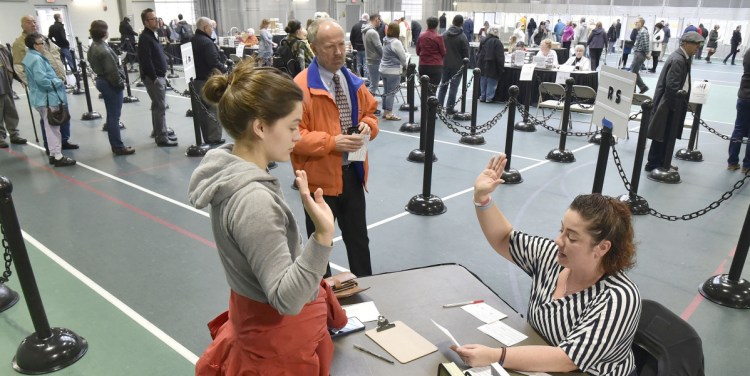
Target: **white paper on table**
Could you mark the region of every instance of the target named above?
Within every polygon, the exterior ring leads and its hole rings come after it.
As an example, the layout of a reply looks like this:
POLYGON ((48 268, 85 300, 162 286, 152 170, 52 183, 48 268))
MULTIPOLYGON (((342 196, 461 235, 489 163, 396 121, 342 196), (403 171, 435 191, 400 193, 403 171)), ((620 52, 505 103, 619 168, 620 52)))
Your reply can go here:
POLYGON ((450 338, 455 345, 459 347, 461 346, 454 337, 447 329, 442 326, 438 324, 433 320, 431 320, 435 326, 436 326, 445 334, 450 338))
POLYGON ((495 321, 495 322, 478 327, 479 330, 499 341, 507 346, 512 346, 524 340, 529 337, 505 324, 500 321, 495 321))
POLYGON ((476 367, 466 370, 466 374, 467 373, 472 376, 492 376, 491 371, 491 367, 489 366, 486 366, 482 367, 476 367))
POLYGON ((487 324, 495 321, 502 320, 508 316, 485 303, 476 303, 462 306, 461 308, 465 311, 487 324))
POLYGON ((236 48, 235 53, 239 58, 243 58, 244 56, 244 44, 240 43, 241 44, 237 44, 236 48))
POLYGON ((348 155, 348 161, 363 161, 366 159, 370 136, 369 134, 361 134, 362 139, 364 144, 360 149, 354 152, 350 152, 348 155))
POLYGON ((572 73, 575 68, 575 67, 571 65, 563 65, 558 68, 558 73, 557 71, 555 83, 560 84, 565 84, 567 79, 571 76, 571 71, 572 73))
POLYGON ((516 372, 529 376, 551 376, 550 374, 542 372, 530 372, 516 371, 516 372))
POLYGON ((345 310, 348 318, 357 317, 361 322, 365 322, 376 321, 380 315, 378 310, 373 301, 366 302, 349 305, 345 305, 341 307, 345 310))
POLYGON ((534 63, 526 64, 522 65, 519 81, 531 81, 533 77, 533 73, 536 66, 535 62, 534 63))

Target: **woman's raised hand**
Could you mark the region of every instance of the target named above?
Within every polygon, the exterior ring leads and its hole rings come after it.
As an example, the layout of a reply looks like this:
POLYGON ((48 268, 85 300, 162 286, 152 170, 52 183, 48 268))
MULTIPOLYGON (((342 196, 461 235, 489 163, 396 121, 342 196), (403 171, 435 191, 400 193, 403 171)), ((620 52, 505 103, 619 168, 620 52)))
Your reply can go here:
POLYGON ((299 191, 302 202, 306 211, 315 225, 315 232, 312 237, 322 245, 329 246, 332 244, 334 231, 334 217, 332 211, 323 198, 323 192, 320 187, 314 192, 314 196, 310 194, 306 173, 304 170, 297 170, 295 173, 296 177, 295 181, 299 191))
POLYGON ((488 199, 490 194, 495 190, 497 186, 503 183, 502 176, 503 171, 507 162, 506 157, 504 153, 501 153, 497 156, 493 156, 489 161, 486 167, 475 180, 474 189, 474 202, 484 202, 488 199))

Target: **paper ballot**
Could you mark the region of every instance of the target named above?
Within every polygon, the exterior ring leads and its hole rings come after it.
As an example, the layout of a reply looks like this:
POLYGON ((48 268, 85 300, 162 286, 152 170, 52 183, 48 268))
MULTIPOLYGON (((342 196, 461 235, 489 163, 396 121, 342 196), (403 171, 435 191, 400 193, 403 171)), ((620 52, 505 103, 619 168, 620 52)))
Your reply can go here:
POLYGON ((505 324, 500 321, 495 321, 495 322, 478 327, 479 330, 499 341, 507 346, 512 346, 524 340, 529 337, 505 324))
POLYGON ((441 331, 449 337, 455 345, 460 347, 461 346, 454 337, 447 329, 442 326, 438 324, 433 320, 431 320, 434 325, 438 327, 441 331))
POLYGON ((371 301, 367 302, 348 305, 341 306, 346 312, 348 318, 356 317, 362 322, 378 321, 377 320, 380 314, 374 302, 371 301))
POLYGON ((477 303, 463 306, 461 308, 475 317, 480 320, 487 324, 495 321, 502 320, 508 316, 485 303, 477 303))
POLYGON ((368 134, 361 134, 362 139, 364 143, 362 147, 358 150, 354 152, 350 152, 348 155, 348 161, 363 161, 366 159, 368 146, 369 145, 370 135, 368 134))

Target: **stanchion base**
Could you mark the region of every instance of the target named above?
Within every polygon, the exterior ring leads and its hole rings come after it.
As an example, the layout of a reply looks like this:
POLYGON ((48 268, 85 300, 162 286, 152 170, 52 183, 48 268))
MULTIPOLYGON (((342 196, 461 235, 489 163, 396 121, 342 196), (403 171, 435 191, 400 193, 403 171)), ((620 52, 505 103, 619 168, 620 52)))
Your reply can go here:
POLYGON ((430 216, 439 215, 445 213, 447 210, 442 200, 438 197, 434 195, 427 197, 421 194, 413 196, 405 208, 409 213, 424 216, 430 216))
POLYGON ((648 203, 645 199, 641 198, 632 198, 630 194, 626 194, 619 197, 619 201, 624 202, 628 204, 633 215, 645 215, 649 213, 650 208, 648 203))
POLYGON ((77 88, 70 92, 74 95, 81 95, 85 94, 85 91, 78 88, 77 88))
POLYGON ((12 307, 16 303, 18 302, 19 298, 18 293, 13 290, 9 288, 4 284, 0 284, 0 313, 12 307))
POLYGON ((177 74, 173 74, 171 73, 166 76, 166 77, 171 79, 174 78, 178 78, 181 77, 177 74))
POLYGON ((188 109, 186 112, 185 116, 187 117, 191 117, 193 116, 193 112, 192 109, 188 109))
POLYGON ((86 339, 79 336, 71 330, 63 328, 52 328, 50 337, 42 339, 38 338, 36 333, 30 335, 22 341, 12 362, 13 369, 20 373, 29 374, 41 374, 53 372, 64 368, 74 363, 82 357, 87 352, 88 346, 86 339))
POLYGON ((398 131, 408 133, 413 133, 420 132, 422 126, 418 123, 416 123, 404 122, 398 131))
POLYGON ((507 171, 503 171, 502 176, 503 181, 504 179, 504 184, 519 184, 523 182, 523 180, 519 171, 511 168, 507 171))
POLYGON ((536 127, 533 123, 529 122, 522 121, 515 124, 514 127, 515 130, 525 132, 536 132, 536 127))
POLYGON ((471 113, 463 112, 457 112, 459 113, 455 113, 452 117, 452 119, 460 121, 466 121, 471 120, 471 113))
POLYGON ((675 157, 676 158, 681 160, 697 162, 703 162, 703 156, 700 151, 696 149, 692 150, 685 149, 681 149, 676 152, 675 157))
POLYGON ((82 114, 81 120, 93 120, 100 119, 103 117, 98 112, 94 111, 90 112, 86 112, 82 114))
POLYGON ((137 84, 136 82, 136 87, 145 87, 145 84, 142 82, 138 82, 137 84))
MULTIPOLYGON (((410 152, 409 156, 407 157, 407 161, 413 162, 416 163, 424 163, 425 161, 425 150, 415 149, 414 150, 410 152)), ((438 161, 438 159, 434 153, 433 154, 433 163, 438 161)))
MULTIPOLYGON (((412 106, 411 106, 407 103, 405 103, 401 105, 399 109, 401 111, 410 111, 412 106)), ((414 105, 414 111, 416 111, 418 110, 418 106, 414 105)))
POLYGON ((134 96, 125 96, 123 99, 123 103, 132 103, 139 102, 139 98, 134 96))
POLYGON ((480 135, 469 135, 465 136, 462 136, 459 141, 459 143, 463 144, 472 145, 483 145, 486 143, 484 137, 480 135))
POLYGON ((573 153, 569 150, 553 149, 547 154, 546 159, 556 162, 563 163, 570 163, 575 162, 575 158, 573 153))
POLYGON ((738 281, 733 281, 729 279, 727 274, 722 274, 711 277, 699 287, 699 292, 707 299, 717 304, 734 308, 743 309, 750 309, 750 284, 747 280, 741 279, 738 281))
POLYGON ((193 157, 200 157, 204 156, 209 149, 208 145, 202 145, 198 146, 194 145, 192 145, 187 148, 186 152, 186 156, 193 157))
POLYGON ((666 170, 661 167, 655 169, 648 173, 647 177, 651 180, 663 183, 672 184, 677 184, 681 182, 680 176, 678 171, 672 169, 666 170))

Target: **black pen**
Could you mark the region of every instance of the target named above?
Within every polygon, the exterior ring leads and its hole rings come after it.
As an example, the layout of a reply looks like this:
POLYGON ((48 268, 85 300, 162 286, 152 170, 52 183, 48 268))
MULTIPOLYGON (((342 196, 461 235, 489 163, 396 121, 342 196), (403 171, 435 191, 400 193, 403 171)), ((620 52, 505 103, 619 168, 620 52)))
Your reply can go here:
POLYGON ((373 356, 387 362, 391 364, 395 364, 393 361, 381 355, 371 352, 371 351, 359 346, 355 344, 356 345, 353 345, 354 348, 361 351, 373 356))

